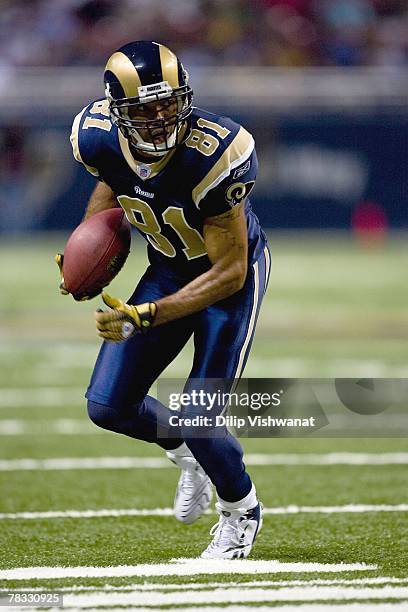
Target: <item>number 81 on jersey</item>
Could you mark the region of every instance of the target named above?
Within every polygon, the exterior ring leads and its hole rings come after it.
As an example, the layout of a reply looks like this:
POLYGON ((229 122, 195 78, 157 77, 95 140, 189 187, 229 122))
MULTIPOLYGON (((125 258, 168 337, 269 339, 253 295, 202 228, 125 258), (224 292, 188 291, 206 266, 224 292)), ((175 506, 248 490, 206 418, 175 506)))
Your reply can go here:
MULTIPOLYGON (((122 195, 117 198, 125 212, 129 222, 145 235, 150 244, 157 250, 161 252, 166 256, 172 258, 176 256, 176 249, 167 237, 163 235, 159 222, 154 212, 148 203, 138 198, 132 198, 128 196, 122 195)), ((198 231, 190 226, 187 222, 185 218, 183 209, 169 205, 162 214, 163 221, 171 227, 177 234, 184 245, 183 251, 188 261, 202 256, 207 253, 203 238, 198 231)))

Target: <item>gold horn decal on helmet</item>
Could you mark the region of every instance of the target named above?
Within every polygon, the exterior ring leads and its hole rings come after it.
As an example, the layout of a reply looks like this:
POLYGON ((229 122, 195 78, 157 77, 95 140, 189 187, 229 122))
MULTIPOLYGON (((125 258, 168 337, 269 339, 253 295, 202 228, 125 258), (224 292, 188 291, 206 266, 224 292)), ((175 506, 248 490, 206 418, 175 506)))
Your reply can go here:
POLYGON ((179 87, 178 68, 178 64, 177 57, 168 48, 163 45, 159 45, 160 57, 161 64, 163 77, 163 81, 167 81, 173 89, 179 87))
POLYGON ((125 97, 138 97, 138 89, 141 85, 141 81, 138 72, 130 59, 122 52, 116 52, 109 58, 104 71, 110 71, 115 75, 122 87, 125 95, 125 97))

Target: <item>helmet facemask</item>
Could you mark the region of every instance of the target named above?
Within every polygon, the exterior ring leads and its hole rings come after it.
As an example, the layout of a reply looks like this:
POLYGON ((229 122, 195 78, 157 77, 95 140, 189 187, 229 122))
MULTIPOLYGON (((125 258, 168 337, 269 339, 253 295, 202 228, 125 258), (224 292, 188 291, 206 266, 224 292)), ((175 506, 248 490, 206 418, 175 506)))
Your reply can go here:
POLYGON ((188 135, 187 123, 192 111, 192 91, 188 84, 172 89, 166 81, 155 84, 139 87, 139 96, 130 98, 113 99, 110 93, 109 83, 106 88, 106 95, 110 104, 111 118, 138 153, 160 157, 184 142, 188 135), (156 117, 159 112, 163 117, 156 117))

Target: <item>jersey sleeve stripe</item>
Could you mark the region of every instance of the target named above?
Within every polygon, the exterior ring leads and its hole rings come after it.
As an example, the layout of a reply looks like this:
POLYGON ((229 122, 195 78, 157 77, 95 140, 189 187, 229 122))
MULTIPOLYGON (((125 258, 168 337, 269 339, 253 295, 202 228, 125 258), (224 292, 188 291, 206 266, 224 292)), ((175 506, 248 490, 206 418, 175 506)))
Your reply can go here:
POLYGON ((230 174, 231 170, 239 166, 252 154, 254 147, 254 140, 251 134, 241 127, 234 139, 211 169, 192 191, 192 198, 198 209, 199 203, 207 194, 210 190, 214 188, 225 178, 230 174))
POLYGON ((73 151, 74 158, 79 162, 84 165, 87 170, 94 176, 99 177, 99 173, 97 169, 90 166, 86 164, 83 160, 80 152, 79 143, 79 132, 80 124, 82 117, 86 111, 88 107, 85 107, 75 118, 73 123, 71 135, 70 139, 73 151))

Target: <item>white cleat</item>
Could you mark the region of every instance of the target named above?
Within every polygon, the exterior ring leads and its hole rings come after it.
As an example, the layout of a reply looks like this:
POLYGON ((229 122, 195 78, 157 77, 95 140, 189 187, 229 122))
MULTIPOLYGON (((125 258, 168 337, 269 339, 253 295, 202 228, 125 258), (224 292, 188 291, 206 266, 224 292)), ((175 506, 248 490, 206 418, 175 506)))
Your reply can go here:
POLYGON ((240 509, 228 511, 224 510, 220 504, 216 503, 216 509, 220 516, 219 522, 212 527, 210 534, 214 536, 212 541, 202 554, 200 558, 213 559, 235 559, 246 558, 250 553, 256 537, 262 526, 262 505, 258 502, 257 506, 251 509, 240 509))
POLYGON ((189 524, 194 523, 205 511, 211 503, 212 495, 212 483, 207 475, 196 460, 191 456, 180 456, 168 451, 167 454, 168 458, 182 469, 181 475, 178 483, 174 503, 174 512, 176 519, 184 523, 189 524))

